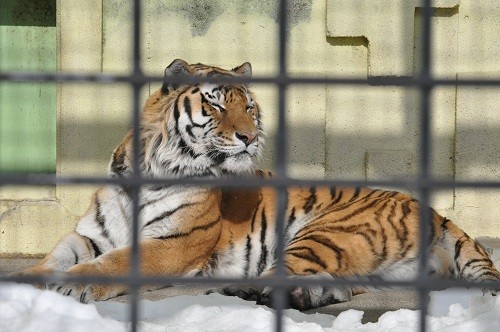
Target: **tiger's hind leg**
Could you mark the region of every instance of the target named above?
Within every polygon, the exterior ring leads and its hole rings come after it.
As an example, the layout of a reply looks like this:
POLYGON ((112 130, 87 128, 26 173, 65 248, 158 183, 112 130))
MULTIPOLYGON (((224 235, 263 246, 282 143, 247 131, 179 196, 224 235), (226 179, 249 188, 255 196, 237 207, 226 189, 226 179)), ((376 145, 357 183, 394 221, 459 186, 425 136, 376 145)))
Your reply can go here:
MULTIPOLYGON (((497 270, 485 251, 471 238, 462 230, 452 222, 445 218, 439 218, 443 232, 440 243, 448 252, 453 263, 452 268, 455 277, 471 281, 486 282, 496 282, 500 281, 500 272, 497 270)), ((486 290, 495 294, 499 289, 486 290)))
MULTIPOLYGON (((344 302, 351 300, 353 294, 351 288, 346 286, 332 286, 311 285, 307 286, 297 286, 287 289, 287 298, 286 307, 301 310, 301 311, 335 303, 344 302)), ((219 289, 207 291, 208 294, 215 292, 228 296, 236 296, 245 300, 254 301, 258 304, 274 307, 273 303, 276 290, 272 287, 259 287, 248 285, 239 285, 232 285, 219 289)), ((303 276, 293 275, 288 276, 288 278, 295 279, 334 280, 334 277, 326 272, 316 274, 303 276)))
MULTIPOLYGON (((352 297, 353 293, 352 289, 349 287, 344 285, 334 286, 310 285, 308 286, 297 286, 291 289, 288 293, 288 303, 290 307, 301 311, 336 303, 350 301, 352 297)), ((333 280, 336 278, 326 272, 319 273, 300 277, 301 279, 324 280, 333 280)), ((299 276, 290 276, 289 278, 298 279, 299 276)))

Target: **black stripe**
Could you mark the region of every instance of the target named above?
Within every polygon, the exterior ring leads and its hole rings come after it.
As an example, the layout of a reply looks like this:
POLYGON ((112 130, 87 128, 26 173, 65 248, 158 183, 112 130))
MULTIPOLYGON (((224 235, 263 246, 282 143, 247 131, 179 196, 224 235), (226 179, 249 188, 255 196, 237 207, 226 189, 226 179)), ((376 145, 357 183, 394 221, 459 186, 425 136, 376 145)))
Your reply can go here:
POLYGON ((167 82, 163 83, 161 89, 161 93, 164 95, 168 94, 168 93, 171 87, 172 91, 173 90, 177 89, 179 86, 178 84, 170 83, 165 83, 167 82))
MULTIPOLYGON (((401 235, 402 239, 402 243, 406 243, 407 242, 409 233, 408 228, 406 224, 406 220, 412 210, 409 207, 409 202, 406 201, 401 204, 401 207, 403 214, 399 221, 399 222, 403 229, 401 235)), ((410 248, 408 246, 405 252, 410 248)))
POLYGON ((455 246, 455 251, 454 260, 456 261, 460 255, 461 250, 463 246, 466 242, 468 239, 469 238, 465 235, 463 235, 456 241, 455 246))
POLYGON ((250 255, 252 248, 251 239, 250 235, 247 235, 247 238, 245 250, 245 258, 246 264, 244 270, 244 276, 247 277, 249 272, 250 260, 250 255))
MULTIPOLYGON (((209 262, 210 269, 213 270, 217 267, 219 258, 219 256, 218 252, 213 252, 211 255, 209 262)), ((201 270, 200 272, 202 272, 201 270)))
POLYGON ((188 116, 190 122, 193 123, 192 114, 192 110, 190 101, 188 97, 185 97, 183 103, 184 109, 186 113, 188 116))
POLYGON ((373 237, 377 235, 377 232, 371 228, 370 229, 371 223, 365 223, 363 224, 359 224, 348 226, 332 226, 321 228, 317 228, 313 230, 307 234, 313 234, 316 232, 337 233, 347 233, 351 234, 358 235, 364 238, 369 245, 372 253, 379 261, 382 260, 381 257, 386 258, 387 252, 385 247, 387 238, 384 234, 382 235, 384 246, 381 253, 377 253, 375 249, 375 243, 373 237))
POLYGON ((285 253, 308 261, 316 263, 324 269, 327 269, 327 264, 315 253, 313 249, 309 247, 301 246, 302 247, 297 247, 291 248, 286 250, 285 253), (304 251, 304 250, 308 252, 306 253, 298 253, 294 251, 304 251))
POLYGON ((192 127, 194 126, 188 125, 185 128, 185 129, 189 136, 193 138, 194 139, 196 138, 193 133, 192 131, 192 127))
POLYGON ((485 276, 490 276, 494 277, 495 282, 497 279, 498 281, 499 276, 498 274, 492 271, 485 271, 483 272, 472 281, 474 281, 481 278, 485 276))
POLYGON ((209 158, 216 164, 214 165, 219 165, 223 163, 226 159, 228 156, 226 153, 218 151, 214 151, 209 153, 209 158))
POLYGON ((115 243, 114 243, 110 237, 109 231, 106 227, 105 223, 106 219, 105 217, 106 216, 101 213, 101 206, 98 195, 95 196, 96 211, 95 218, 99 227, 101 228, 101 235, 107 239, 113 247, 116 247, 115 243))
POLYGON ((291 265, 287 263, 284 264, 284 265, 286 269, 288 269, 290 273, 288 274, 291 275, 298 275, 299 273, 293 269, 291 265))
POLYGON ((328 238, 324 236, 320 235, 308 235, 310 236, 301 237, 292 242, 295 242, 309 240, 311 240, 320 244, 328 248, 334 252, 337 259, 338 266, 341 267, 343 258, 342 256, 344 251, 345 250, 341 248, 334 243, 328 238))
POLYGON ((335 205, 336 204, 341 200, 343 195, 343 191, 340 191, 340 192, 336 199, 331 202, 330 205, 331 206, 335 205))
POLYGON ((162 220, 170 216, 178 211, 183 208, 189 206, 193 205, 195 203, 185 203, 178 206, 172 210, 166 211, 160 215, 149 221, 142 227, 145 228, 149 226, 155 222, 162 220))
POLYGON ((288 222, 286 226, 286 230, 294 223, 296 219, 295 212, 295 207, 293 207, 291 211, 290 215, 288 219, 288 222))
POLYGON ((445 216, 442 221, 441 227, 445 230, 447 230, 448 229, 447 224, 447 223, 451 221, 451 220, 446 218, 445 216))
POLYGON ((341 222, 346 221, 359 214, 374 206, 380 202, 378 200, 374 200, 368 204, 363 206, 359 208, 347 215, 339 219, 332 218, 336 215, 333 212, 343 210, 352 205, 353 204, 348 204, 342 205, 336 208, 332 208, 328 209, 321 213, 315 216, 309 220, 308 224, 301 229, 301 232, 307 232, 311 229, 315 229, 316 226, 314 222, 330 214, 332 217, 330 221, 332 223, 337 223, 341 222))
POLYGON ((113 154, 113 158, 110 167, 113 173, 117 174, 118 176, 122 176, 128 168, 124 163, 125 157, 125 153, 120 154, 116 152, 113 154))
MULTIPOLYGON (((382 214, 385 210, 389 202, 390 201, 385 201, 380 208, 377 209, 375 213, 376 222, 380 225, 380 231, 382 238, 381 243, 382 241, 382 251, 380 254, 379 260, 385 260, 387 257, 387 235, 385 231, 385 227, 382 224, 382 214)), ((371 243, 372 249, 373 247, 372 251, 376 252, 375 251, 373 243, 371 243)))
POLYGON ((86 294, 86 291, 83 291, 80 295, 80 302, 84 303, 86 294))
POLYGON ((358 198, 359 194, 360 194, 361 188, 359 187, 355 187, 355 190, 353 195, 349 200, 348 202, 351 202, 358 198))
POLYGON ((400 251, 403 248, 405 240, 404 235, 403 235, 401 230, 397 227, 396 226, 394 222, 394 218, 396 214, 396 210, 397 202, 393 202, 395 203, 391 206, 389 214, 387 220, 389 224, 393 229, 396 235, 396 237, 399 243, 399 247, 400 251))
POLYGON ((261 214, 261 231, 260 235, 261 249, 261 253, 258 265, 258 272, 257 272, 259 276, 263 271, 266 265, 268 252, 266 244, 265 245, 267 226, 267 219, 265 214, 265 210, 263 207, 261 214))
POLYGON ((205 108, 207 106, 203 105, 202 106, 202 110, 201 108, 202 112, 202 115, 206 117, 210 116, 209 115, 209 114, 205 108))
POLYGON ((335 222, 339 222, 348 220, 357 215, 364 212, 369 209, 373 207, 380 202, 378 200, 374 200, 368 204, 360 207, 361 208, 358 208, 349 214, 339 219, 336 219, 335 222))
POLYGON ((181 150, 181 152, 185 154, 189 154, 190 157, 194 159, 200 156, 200 154, 196 154, 193 150, 192 148, 188 147, 185 141, 180 137, 179 136, 179 140, 178 145, 181 150))
POLYGON ((456 241, 455 246, 455 251, 454 260, 456 268, 459 273, 459 276, 463 277, 463 272, 464 272, 460 267, 458 259, 460 257, 462 249, 464 245, 467 241, 468 240, 468 236, 464 234, 463 236, 462 236, 456 241))
POLYGON ((251 222, 251 233, 255 232, 254 231, 255 224, 257 212, 258 212, 258 208, 260 205, 262 201, 262 197, 263 196, 259 197, 259 200, 257 204, 257 208, 254 210, 251 222))
POLYGON ((157 237, 154 238, 157 239, 163 239, 161 240, 168 239, 174 239, 183 237, 191 235, 194 232, 200 230, 207 230, 213 227, 220 222, 220 218, 217 218, 216 220, 207 224, 200 226, 195 227, 190 230, 187 232, 179 233, 168 235, 157 237))
POLYGON ((319 271, 316 270, 311 268, 307 268, 303 270, 306 274, 306 272, 312 274, 310 275, 314 275, 318 273, 319 271))
MULTIPOLYGON (((159 197, 157 197, 148 201, 144 202, 139 205, 139 209, 141 210, 145 207, 158 202, 164 199, 170 195, 167 194, 170 192, 168 192, 166 193, 165 193, 159 197)), ((148 187, 148 190, 151 191, 156 192, 170 188, 170 186, 164 185, 159 185, 152 187, 148 187)))
MULTIPOLYGON (((472 259, 462 266, 462 270, 464 270, 469 267, 473 264, 478 263, 486 263, 486 266, 490 267, 489 266, 491 261, 488 259, 472 259)), ((483 265, 482 264, 475 267, 470 267, 473 268, 479 267, 483 268, 485 266, 483 265)))
POLYGON ((78 264, 79 263, 78 254, 76 250, 73 246, 71 246, 71 250, 74 256, 75 265, 76 264, 78 264))
POLYGON ((400 256, 401 258, 406 257, 407 253, 413 248, 413 244, 409 242, 409 243, 406 244, 406 248, 400 253, 400 256))
POLYGON ((379 191, 380 190, 377 189, 373 190, 369 193, 363 197, 363 201, 364 199, 365 201, 371 198, 371 196, 375 193, 379 191))
POLYGON ((174 115, 175 125, 175 131, 177 135, 180 135, 179 124, 180 113, 179 110, 177 100, 176 100, 174 104, 173 115, 174 115))
POLYGON ((331 186, 329 190, 330 196, 330 200, 333 201, 336 195, 336 187, 332 186, 332 188, 331 186))
POLYGON ((317 200, 316 189, 315 187, 312 187, 309 189, 310 193, 310 194, 306 200, 306 201, 303 207, 304 211, 306 214, 310 212, 312 209, 317 200))
MULTIPOLYGON (((389 195, 388 193, 387 198, 392 198, 398 195, 399 193, 400 192, 392 191, 394 192, 389 192, 389 195)), ((414 199, 410 200, 413 201, 417 201, 414 199)))
POLYGON ((99 257, 102 253, 102 252, 98 246, 91 238, 87 238, 89 241, 91 245, 94 252, 94 258, 95 258, 99 257))

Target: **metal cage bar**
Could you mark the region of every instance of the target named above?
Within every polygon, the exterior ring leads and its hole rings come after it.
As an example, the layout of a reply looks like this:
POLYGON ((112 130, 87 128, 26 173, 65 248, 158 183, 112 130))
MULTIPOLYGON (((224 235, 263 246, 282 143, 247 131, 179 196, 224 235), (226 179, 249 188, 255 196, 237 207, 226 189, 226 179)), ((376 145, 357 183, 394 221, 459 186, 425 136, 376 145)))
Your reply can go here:
MULTIPOLYGON (((500 86, 500 80, 484 79, 444 79, 433 77, 431 70, 431 45, 432 35, 431 26, 432 0, 423 0, 423 31, 422 70, 417 77, 371 77, 364 79, 345 77, 289 77, 287 69, 287 0, 279 0, 279 38, 278 75, 274 77, 261 77, 236 80, 245 83, 257 83, 277 85, 279 93, 278 104, 277 177, 273 179, 245 179, 233 180, 217 179, 208 181, 201 179, 143 179, 139 168, 140 90, 147 82, 163 82, 165 77, 144 75, 141 69, 141 0, 133 0, 133 72, 129 75, 87 74, 71 73, 30 73, 0 72, 0 81, 50 82, 129 83, 133 88, 133 112, 132 116, 134 169, 133 178, 112 179, 99 177, 59 176, 43 174, 0 174, 0 185, 103 184, 128 185, 131 189, 133 206, 131 269, 128 275, 119 277, 99 276, 26 276, 20 277, 0 276, 0 281, 42 282, 51 281, 98 283, 123 283, 128 285, 131 292, 130 310, 131 330, 137 332, 138 314, 138 290, 143 283, 165 283, 198 284, 207 283, 207 279, 193 278, 189 279, 166 276, 153 277, 140 275, 139 264, 139 231, 138 227, 140 192, 141 185, 154 183, 165 184, 194 184, 224 187, 257 187, 265 185, 275 187, 279 193, 277 229, 276 233, 278 241, 276 275, 263 279, 254 278, 248 279, 214 278, 208 281, 215 284, 238 283, 273 286, 276 290, 276 318, 275 329, 279 332, 283 331, 282 319, 287 287, 294 285, 358 285, 411 287, 418 290, 420 302, 420 331, 426 332, 427 298, 430 290, 446 287, 478 287, 486 284, 460 280, 431 280, 427 274, 428 257, 425 244, 420 247, 420 274, 414 281, 391 281, 301 280, 294 279, 292 283, 286 276, 284 270, 284 250, 283 223, 287 205, 286 188, 290 186, 322 185, 371 186, 391 186, 418 189, 423 206, 427 206, 433 190, 447 188, 500 188, 500 181, 445 181, 434 179, 430 165, 431 145, 431 118, 430 95, 435 86, 500 86), (330 84, 359 86, 366 85, 417 87, 421 93, 420 126, 420 170, 417 178, 401 181, 347 181, 342 179, 324 180, 299 180, 287 178, 287 148, 286 91, 290 84, 330 84)), ((423 208, 421 215, 420 244, 428 242, 430 210, 423 208)), ((198 78, 174 78, 173 83, 196 83, 203 80, 198 78)), ((224 78, 221 82, 232 81, 224 78)))
MULTIPOLYGON (((278 120, 277 147, 277 154, 276 169, 278 178, 286 179, 288 166, 287 161, 287 146, 286 142, 287 134, 286 104, 287 86, 287 78, 288 74, 287 67, 287 1, 279 0, 279 16, 278 25, 279 31, 278 35, 279 39, 278 52, 278 66, 279 70, 278 75, 282 82, 278 84, 278 120)), ((284 252, 285 248, 284 237, 284 222, 287 204, 286 187, 280 187, 276 189, 278 196, 277 209, 276 235, 277 241, 276 255, 277 254, 275 275, 279 278, 286 278, 284 259, 284 252)), ((283 312, 286 300, 285 288, 281 286, 275 287, 273 301, 273 305, 275 309, 275 331, 279 332, 283 331, 283 312)))
MULTIPOLYGON (((133 178, 137 180, 137 184, 131 186, 132 208, 132 228, 131 232, 132 236, 132 248, 130 256, 130 278, 131 282, 128 284, 130 292, 130 310, 131 332, 136 332, 138 327, 138 316, 139 306, 138 302, 139 298, 138 294, 140 285, 140 252, 139 241, 140 183, 142 179, 140 165, 140 113, 141 109, 140 100, 140 91, 143 85, 140 81, 132 83, 133 91, 133 165, 133 178)), ((134 0, 133 5, 133 45, 132 49, 133 65, 133 76, 142 76, 141 61, 141 5, 140 0, 134 0)))
MULTIPOLYGON (((431 173, 430 155, 431 151, 430 133, 431 117, 430 95, 434 86, 420 86, 421 105, 420 114, 420 140, 419 144, 420 150, 420 163, 419 178, 425 181, 430 177, 431 173)), ((418 278, 425 285, 428 269, 428 265, 427 244, 429 240, 431 216, 431 211, 429 207, 430 195, 432 188, 420 188, 419 191, 421 204, 420 217, 420 237, 419 260, 420 271, 418 278)), ((421 59, 422 63, 422 68, 420 74, 420 79, 428 79, 432 82, 431 61, 431 40, 432 36, 431 25, 431 4, 432 0, 423 0, 423 26, 422 49, 421 59)), ((419 328, 421 332, 426 332, 427 313, 428 311, 427 302, 427 298, 429 294, 427 288, 422 287, 418 287, 419 301, 420 311, 419 328)))

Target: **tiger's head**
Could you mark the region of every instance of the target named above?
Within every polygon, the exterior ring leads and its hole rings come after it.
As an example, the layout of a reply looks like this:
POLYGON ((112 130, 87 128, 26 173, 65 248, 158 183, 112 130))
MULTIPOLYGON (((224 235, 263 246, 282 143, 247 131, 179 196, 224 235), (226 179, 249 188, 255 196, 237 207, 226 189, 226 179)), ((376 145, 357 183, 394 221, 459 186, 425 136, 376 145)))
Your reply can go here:
MULTIPOLYGON (((145 171, 151 176, 211 176, 251 174, 255 168, 256 159, 260 156, 263 143, 263 132, 260 119, 259 107, 247 86, 239 83, 227 84, 217 84, 206 82, 191 84, 176 84, 166 81, 160 89, 150 96, 146 103, 143 114, 141 135, 144 148, 144 159, 145 171)), ((190 65, 182 60, 175 60, 165 70, 165 77, 169 79, 183 77, 200 77, 209 79, 215 77, 251 77, 251 63, 245 63, 231 70, 226 70, 201 64, 190 65)))

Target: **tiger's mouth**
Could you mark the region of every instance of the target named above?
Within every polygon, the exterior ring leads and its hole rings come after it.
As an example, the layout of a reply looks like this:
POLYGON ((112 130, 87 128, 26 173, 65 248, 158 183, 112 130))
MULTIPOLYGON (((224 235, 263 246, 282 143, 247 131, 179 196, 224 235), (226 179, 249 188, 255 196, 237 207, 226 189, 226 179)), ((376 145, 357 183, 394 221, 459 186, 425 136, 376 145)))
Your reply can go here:
POLYGON ((218 151, 209 154, 210 159, 214 162, 214 165, 219 165, 223 163, 230 155, 224 152, 218 151))
POLYGON ((232 154, 220 151, 215 152, 210 154, 209 156, 212 161, 213 161, 215 165, 220 165, 224 162, 229 158, 240 159, 243 157, 252 157, 252 156, 249 151, 245 150, 232 154))

